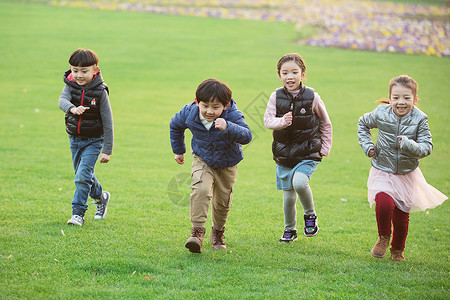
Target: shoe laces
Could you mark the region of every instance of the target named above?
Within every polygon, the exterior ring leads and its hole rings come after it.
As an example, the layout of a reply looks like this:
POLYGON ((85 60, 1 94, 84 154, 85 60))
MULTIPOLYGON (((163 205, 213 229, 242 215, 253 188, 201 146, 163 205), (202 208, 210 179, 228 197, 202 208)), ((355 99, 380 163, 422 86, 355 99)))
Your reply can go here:
POLYGON ((314 227, 316 226, 315 222, 315 218, 309 218, 311 219, 307 219, 305 222, 305 227, 314 227))
POLYGON ((392 258, 395 259, 405 259, 404 254, 403 256, 403 251, 401 250, 393 250, 392 248, 391 252, 392 258))
POLYGON ((224 241, 224 232, 225 231, 221 230, 214 229, 214 237, 215 243, 225 244, 224 241))
POLYGON ((201 237, 204 233, 204 229, 200 227, 193 227, 191 231, 192 236, 199 237, 201 237))
POLYGON ((285 231, 283 235, 283 238, 288 239, 292 238, 294 234, 292 233, 294 232, 285 231))
POLYGON ((379 236, 380 240, 380 242, 384 244, 384 243, 388 244, 390 239, 390 236, 379 236))
POLYGON ((395 253, 393 258, 396 259, 404 259, 404 256, 400 253, 395 253))
POLYGON ((98 215, 103 215, 106 207, 107 206, 101 203, 103 202, 99 201, 94 201, 92 202, 96 205, 96 209, 95 214, 98 215))
POLYGON ((71 220, 68 221, 68 225, 70 222, 70 224, 74 224, 78 223, 82 225, 84 222, 84 218, 82 216, 78 215, 72 215, 71 220), (75 222, 77 223, 74 223, 75 222))

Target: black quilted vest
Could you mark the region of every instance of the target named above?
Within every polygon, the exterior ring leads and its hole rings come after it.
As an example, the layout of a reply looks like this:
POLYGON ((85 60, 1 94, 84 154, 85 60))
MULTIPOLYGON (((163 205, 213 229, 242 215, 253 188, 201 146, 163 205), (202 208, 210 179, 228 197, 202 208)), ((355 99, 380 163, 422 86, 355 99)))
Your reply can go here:
POLYGON ((109 90, 106 84, 104 83, 100 71, 94 80, 86 87, 81 87, 75 82, 68 80, 67 78, 71 72, 71 70, 67 70, 64 75, 64 82, 69 86, 71 95, 71 103, 77 107, 82 105, 90 108, 81 115, 75 115, 69 112, 66 113, 65 120, 67 133, 74 136, 86 137, 87 138, 103 136, 103 127, 100 113, 101 99, 101 95, 105 89, 109 94, 109 90))
POLYGON ((320 153, 321 147, 321 135, 319 129, 319 119, 317 115, 312 112, 312 105, 314 97, 314 91, 312 88, 302 85, 300 92, 295 98, 283 87, 276 90, 276 117, 282 117, 291 110, 294 118, 291 125, 284 129, 280 130, 273 130, 273 136, 274 140, 272 146, 273 157, 276 163, 282 166, 293 168, 300 162, 304 160, 308 160, 321 161, 321 157, 320 153))

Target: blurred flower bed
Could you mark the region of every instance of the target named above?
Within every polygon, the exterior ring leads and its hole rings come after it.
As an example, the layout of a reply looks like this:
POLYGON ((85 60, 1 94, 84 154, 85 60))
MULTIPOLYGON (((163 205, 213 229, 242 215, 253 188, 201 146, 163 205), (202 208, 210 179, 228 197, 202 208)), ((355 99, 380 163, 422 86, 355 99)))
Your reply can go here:
POLYGON ((450 7, 446 6, 415 5, 387 2, 383 2, 348 0, 212 0, 208 1, 196 0, 111 0, 109 1, 51 1, 51 5, 59 5, 114 10, 142 11, 150 13, 234 19, 242 19, 283 22, 287 22, 295 24, 299 43, 315 46, 328 47, 336 47, 384 52, 397 52, 411 54, 422 54, 441 57, 450 57, 450 7))

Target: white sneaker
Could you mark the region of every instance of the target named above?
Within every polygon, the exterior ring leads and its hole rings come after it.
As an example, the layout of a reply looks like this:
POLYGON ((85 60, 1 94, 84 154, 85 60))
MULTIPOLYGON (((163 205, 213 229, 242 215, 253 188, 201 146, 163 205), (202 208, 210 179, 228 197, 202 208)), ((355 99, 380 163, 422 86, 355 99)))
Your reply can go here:
POLYGON ((101 197, 98 201, 96 201, 92 202, 96 205, 96 209, 94 217, 95 220, 101 220, 105 218, 107 211, 107 206, 111 197, 109 192, 105 191, 103 191, 101 197))
POLYGON ((84 218, 78 215, 72 215, 71 220, 70 218, 67 222, 68 225, 75 225, 82 226, 84 223, 84 218))

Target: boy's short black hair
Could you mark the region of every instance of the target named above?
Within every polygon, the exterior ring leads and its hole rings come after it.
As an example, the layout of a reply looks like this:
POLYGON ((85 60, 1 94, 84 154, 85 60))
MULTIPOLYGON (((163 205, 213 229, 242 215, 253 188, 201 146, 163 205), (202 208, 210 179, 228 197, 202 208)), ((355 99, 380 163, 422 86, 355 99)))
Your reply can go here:
POLYGON ((94 65, 98 65, 99 61, 98 57, 95 52, 89 49, 80 49, 82 48, 75 50, 71 55, 69 59, 69 64, 73 66, 82 67, 86 67, 94 65))
POLYGON ((197 102, 205 102, 207 103, 216 99, 225 106, 229 104, 232 96, 232 92, 228 85, 214 78, 209 78, 211 79, 204 80, 198 87, 196 92, 196 96, 197 102))

